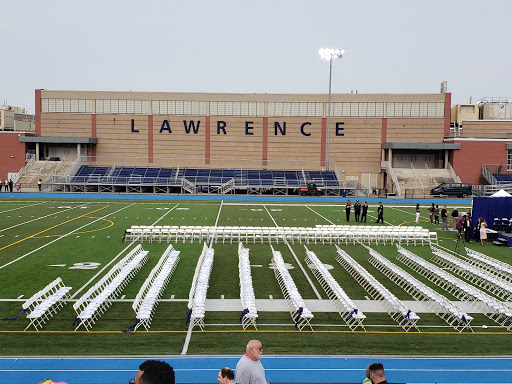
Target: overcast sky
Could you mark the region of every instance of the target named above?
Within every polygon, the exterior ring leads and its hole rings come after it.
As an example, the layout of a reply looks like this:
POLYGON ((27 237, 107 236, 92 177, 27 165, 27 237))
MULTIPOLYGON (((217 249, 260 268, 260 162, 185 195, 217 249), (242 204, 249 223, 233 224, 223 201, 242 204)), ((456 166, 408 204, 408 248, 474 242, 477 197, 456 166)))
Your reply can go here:
POLYGON ((362 93, 439 93, 441 82, 446 79, 453 104, 472 102, 484 97, 512 97, 510 29, 512 10, 512 0, 477 1, 473 0, 383 1, 309 0, 269 1, 217 0, 194 1, 118 0, 56 1, 34 0, 15 1, 1 0, 0 26, 1 56, 0 103, 23 107, 34 113, 34 89, 135 91, 250 93, 328 93, 329 62, 319 59, 318 48, 345 48, 344 58, 333 62, 332 93, 348 93, 352 90, 362 93))

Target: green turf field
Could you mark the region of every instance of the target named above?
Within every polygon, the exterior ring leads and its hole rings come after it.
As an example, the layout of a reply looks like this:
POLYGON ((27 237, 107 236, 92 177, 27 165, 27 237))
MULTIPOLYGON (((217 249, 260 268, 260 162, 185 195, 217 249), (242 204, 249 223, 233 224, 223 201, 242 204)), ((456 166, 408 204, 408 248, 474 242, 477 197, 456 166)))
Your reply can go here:
MULTIPOLYGON (((196 328, 188 342, 185 319, 190 288, 202 244, 174 244, 180 252, 180 261, 163 295, 149 332, 140 329, 135 333, 122 333, 136 321, 131 302, 169 244, 143 243, 143 248, 149 252, 149 260, 122 293, 121 299, 113 304, 94 325, 91 332, 73 332, 75 315, 70 302, 43 326, 43 332, 22 332, 29 323, 24 314, 17 321, 0 321, 0 354, 66 355, 103 354, 180 354, 186 346, 187 354, 239 354, 241 345, 251 338, 259 338, 264 342, 266 353, 323 354, 508 354, 512 333, 494 323, 482 314, 472 314, 474 334, 468 331, 460 334, 433 314, 420 313, 420 333, 412 331, 406 334, 386 313, 366 313, 365 325, 367 332, 351 332, 337 312, 315 312, 312 324, 315 332, 296 332, 289 312, 269 312, 258 310, 258 331, 242 331, 238 321, 241 312, 220 310, 206 313, 204 333, 196 328)), ((132 225, 313 226, 320 224, 345 224, 344 204, 279 204, 200 202, 163 202, 116 200, 103 202, 82 200, 0 200, 0 318, 13 317, 19 312, 24 301, 57 277, 61 277, 66 285, 73 287, 72 298, 77 299, 134 246, 121 240, 125 230, 132 225)), ((214 244, 215 255, 207 299, 239 299, 237 244, 214 244)), ((248 244, 256 299, 282 299, 283 295, 269 263, 272 256, 269 244, 248 244)), ((290 266, 290 274, 304 299, 318 299, 316 290, 325 301, 328 297, 304 262, 305 252, 303 245, 274 245, 290 266), (292 249, 314 285, 307 280, 293 255, 292 249)), ((331 273, 352 300, 364 300, 368 293, 335 261, 336 251, 334 245, 309 245, 323 263, 332 265, 331 273)), ((344 250, 401 300, 413 299, 368 263, 368 251, 360 245, 341 245, 344 250)), ((387 203, 385 207, 385 225, 414 225, 414 204, 402 205, 387 203)), ((452 301, 456 299, 396 260, 396 247, 379 245, 373 248, 452 301)), ((510 264, 509 248, 470 243, 469 246, 510 264)), ((454 250, 455 231, 439 231, 440 245, 454 250)), ((429 247, 409 246, 409 250, 428 259, 432 256, 429 247)), ((426 207, 422 212, 421 226, 438 231, 440 225, 430 225, 426 207)), ((370 205, 368 225, 376 220, 376 205, 370 205)), ((457 205, 460 212, 470 207, 457 205)))

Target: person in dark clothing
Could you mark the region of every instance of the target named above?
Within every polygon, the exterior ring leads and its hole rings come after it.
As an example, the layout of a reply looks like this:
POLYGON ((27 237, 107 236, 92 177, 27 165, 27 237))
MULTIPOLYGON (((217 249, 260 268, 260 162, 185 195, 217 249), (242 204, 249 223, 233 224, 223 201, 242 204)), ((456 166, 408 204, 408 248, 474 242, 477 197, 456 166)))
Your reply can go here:
POLYGON ((9 190, 12 194, 13 190, 13 186, 14 184, 12 180, 13 179, 10 179, 8 184, 9 186, 9 190))
POLYGON ((448 230, 448 215, 447 206, 445 205, 443 209, 441 211, 442 226, 442 230, 448 230))
POLYGON ((434 222, 434 216, 435 208, 434 203, 431 203, 431 205, 429 209, 429 215, 430 223, 433 224, 434 222))
POLYGON ((379 202, 379 206, 377 211, 378 213, 378 218, 376 223, 379 223, 379 220, 382 223, 384 223, 383 218, 383 207, 382 202, 379 202))
POLYGON ((439 224, 439 212, 440 214, 439 206, 436 204, 434 211, 434 224, 439 224))
POLYGON ((359 200, 356 200, 356 202, 354 206, 355 220, 357 222, 359 222, 360 221, 361 205, 359 202, 359 200))
POLYGON ((459 214, 458 210, 455 207, 451 214, 452 218, 452 226, 455 228, 458 220, 459 214))
POLYGON ((346 221, 349 222, 350 220, 351 203, 349 199, 346 204, 346 210, 345 208, 346 214, 346 221))
POLYGON ((362 214, 359 221, 367 223, 366 222, 367 216, 368 206, 367 202, 363 202, 365 203, 362 206, 362 214), (363 220, 364 218, 364 222, 363 220))
POLYGON ((465 220, 463 224, 463 228, 465 239, 466 242, 470 242, 472 227, 470 217, 467 215, 465 215, 465 220))

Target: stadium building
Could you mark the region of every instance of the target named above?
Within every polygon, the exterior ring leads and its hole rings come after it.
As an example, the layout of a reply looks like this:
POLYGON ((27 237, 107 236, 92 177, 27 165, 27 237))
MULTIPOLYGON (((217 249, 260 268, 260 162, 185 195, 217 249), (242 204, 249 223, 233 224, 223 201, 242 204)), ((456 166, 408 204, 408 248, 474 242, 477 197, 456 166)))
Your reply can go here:
POLYGON ((451 105, 451 95, 444 86, 438 94, 334 94, 329 105, 327 94, 234 94, 64 91, 36 90, 35 134, 20 134, 17 142, 36 159, 70 163, 45 177, 55 191, 141 192, 210 191, 221 193, 241 191, 251 193, 293 193, 311 179, 329 194, 366 193, 381 189, 393 194, 408 197, 428 194, 431 187, 442 182, 462 182, 480 184, 483 164, 496 165, 490 174, 506 173, 511 166, 512 103, 506 100, 485 100, 478 104, 451 105))

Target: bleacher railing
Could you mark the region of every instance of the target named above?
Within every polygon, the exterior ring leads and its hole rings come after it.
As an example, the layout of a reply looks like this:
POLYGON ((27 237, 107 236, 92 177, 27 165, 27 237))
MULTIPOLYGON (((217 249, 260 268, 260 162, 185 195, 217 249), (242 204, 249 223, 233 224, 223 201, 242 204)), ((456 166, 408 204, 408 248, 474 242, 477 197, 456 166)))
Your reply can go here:
POLYGON ((381 168, 387 169, 386 170, 387 174, 388 174, 393 182, 397 195, 399 198, 401 195, 401 188, 395 173, 389 161, 382 161, 381 164, 381 168))
POLYGON ((459 176, 457 176, 450 162, 448 162, 447 165, 447 167, 454 182, 461 183, 461 180, 459 176))
POLYGON ((35 154, 28 155, 27 153, 27 161, 26 165, 19 170, 17 174, 13 177, 12 176, 13 183, 15 183, 19 181, 21 177, 27 173, 35 162, 35 154))

